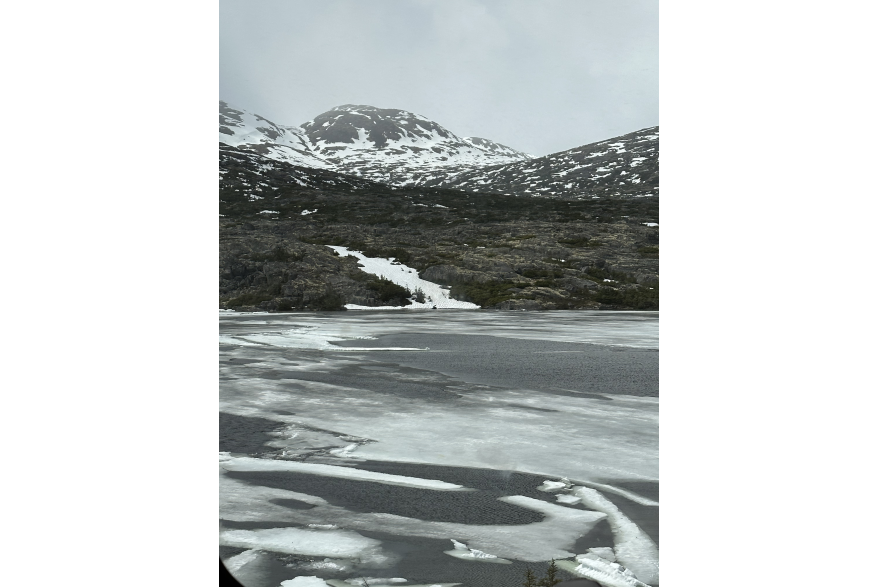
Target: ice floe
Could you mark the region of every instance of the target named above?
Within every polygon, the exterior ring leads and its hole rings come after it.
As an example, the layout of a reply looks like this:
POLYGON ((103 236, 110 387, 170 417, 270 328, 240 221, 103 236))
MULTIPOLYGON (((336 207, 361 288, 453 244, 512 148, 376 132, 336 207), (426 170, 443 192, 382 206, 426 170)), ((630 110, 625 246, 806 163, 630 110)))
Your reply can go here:
POLYGON ((448 555, 465 560, 492 563, 507 564, 511 564, 511 561, 484 552, 476 549, 471 549, 465 544, 453 539, 451 539, 455 549, 443 552, 448 555))
POLYGON ((614 537, 614 550, 617 561, 633 572, 637 579, 645 583, 657 583, 659 575, 659 563, 657 547, 650 537, 620 511, 621 510, 596 490, 588 487, 576 487, 571 494, 579 497, 584 505, 595 510, 605 513, 614 537))
POLYGON ((381 483, 435 490, 465 490, 464 486, 431 479, 423 479, 375 472, 347 467, 323 464, 294 461, 225 456, 220 454, 220 466, 224 469, 230 471, 285 471, 331 477, 370 481, 381 483))
POLYGON ((289 580, 282 581, 280 585, 283 587, 329 587, 326 581, 316 576, 300 576, 289 580))
POLYGON ((537 489, 541 491, 550 492, 554 492, 571 487, 568 482, 561 481, 557 481, 545 480, 537 489))
POLYGON ((373 585, 390 585, 403 584, 409 582, 404 578, 365 577, 359 577, 361 578, 346 579, 344 582, 350 585, 362 586, 373 585))
POLYGON ((259 558, 259 551, 254 549, 250 549, 236 555, 224 561, 225 567, 231 572, 237 571, 247 564, 259 558))
POLYGON ((365 577, 356 578, 343 580, 333 579, 326 580, 327 584, 332 587, 349 587, 352 585, 358 586, 373 585, 398 585, 406 587, 455 587, 461 583, 441 583, 419 584, 409 584, 405 578, 387 578, 365 577))
POLYGON ((284 554, 354 558, 365 564, 380 566, 393 561, 395 557, 383 551, 380 541, 363 536, 356 532, 345 530, 319 531, 297 528, 273 528, 251 530, 233 529, 220 531, 220 545, 252 549, 261 549, 284 554))
POLYGON ((582 555, 577 555, 575 562, 565 560, 557 562, 557 566, 561 569, 582 577, 598 582, 602 587, 650 587, 649 585, 639 580, 633 572, 616 562, 612 562, 590 551, 590 553, 582 555))

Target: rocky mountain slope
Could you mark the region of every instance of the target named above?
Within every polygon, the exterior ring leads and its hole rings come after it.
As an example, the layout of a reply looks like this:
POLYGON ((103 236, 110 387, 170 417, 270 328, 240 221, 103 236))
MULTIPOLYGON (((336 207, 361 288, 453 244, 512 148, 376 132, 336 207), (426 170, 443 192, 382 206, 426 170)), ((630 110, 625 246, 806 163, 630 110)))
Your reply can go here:
POLYGON ((422 278, 450 287, 452 297, 490 308, 519 309, 579 308, 658 309, 658 198, 597 198, 575 200, 472 192, 455 189, 392 185, 337 173, 330 169, 295 165, 254 152, 251 142, 240 148, 220 144, 220 303, 222 307, 279 310, 306 309, 339 309, 346 303, 365 305, 404 304, 407 294, 361 271, 353 257, 339 257, 326 245, 341 245, 373 257, 393 257, 420 272, 422 278))
POLYGON ((308 137, 301 128, 292 126, 281 126, 250 112, 230 107, 226 102, 219 101, 219 144, 232 146, 258 154, 272 160, 283 161, 299 165, 318 168, 330 167, 323 159, 314 153, 308 137))
POLYGON ((487 139, 472 137, 459 137, 437 123, 419 115, 402 110, 376 108, 371 106, 346 105, 337 107, 298 127, 278 125, 256 114, 234 108, 220 100, 219 142, 262 155, 267 158, 299 165, 333 170, 395 185, 417 185, 427 181, 445 178, 485 166, 528 160, 531 156, 487 139))
POLYGON ((564 197, 648 197, 658 195, 658 127, 652 127, 611 139, 525 161, 471 170, 449 178, 427 180, 421 185, 454 188, 477 192, 493 192, 518 195, 564 197))
POLYGON ((220 143, 258 154, 270 159, 307 167, 320 168, 396 186, 448 187, 474 192, 574 199, 601 197, 652 197, 658 194, 658 127, 652 127, 610 139, 537 158, 484 138, 457 136, 434 121, 408 111, 360 105, 346 105, 333 108, 299 127, 278 125, 262 117, 220 102, 220 143))
POLYGON ((336 171, 352 174, 395 185, 419 185, 430 180, 446 178, 461 172, 488 165, 501 164, 530 159, 528 155, 486 139, 458 137, 437 123, 419 115, 402 110, 376 108, 371 106, 343 105, 331 110, 302 125, 314 148, 336 171))

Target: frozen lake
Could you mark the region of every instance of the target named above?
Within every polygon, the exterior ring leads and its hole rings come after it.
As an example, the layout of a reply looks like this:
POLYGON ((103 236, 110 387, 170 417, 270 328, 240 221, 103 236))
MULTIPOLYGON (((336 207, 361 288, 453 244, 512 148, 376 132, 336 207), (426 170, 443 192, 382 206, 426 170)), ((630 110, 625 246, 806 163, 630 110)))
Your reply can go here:
POLYGON ((592 578, 605 586, 658 585, 658 317, 656 312, 536 312, 399 310, 300 314, 220 314, 220 556, 246 587, 287 587, 373 585, 519 586, 528 566, 540 575, 553 557, 569 575, 592 578))

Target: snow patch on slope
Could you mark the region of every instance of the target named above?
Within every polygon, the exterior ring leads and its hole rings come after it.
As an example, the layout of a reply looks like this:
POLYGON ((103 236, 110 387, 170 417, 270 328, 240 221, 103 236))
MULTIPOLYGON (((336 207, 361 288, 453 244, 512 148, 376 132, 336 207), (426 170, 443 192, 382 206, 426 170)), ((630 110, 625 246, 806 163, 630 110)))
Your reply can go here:
MULTIPOLYGON (((388 259, 367 257, 358 251, 352 251, 344 246, 328 246, 338 253, 341 257, 351 255, 357 258, 362 271, 387 279, 398 285, 406 288, 413 293, 417 288, 423 291, 425 302, 421 303, 414 301, 404 309, 411 309, 451 308, 460 309, 477 309, 481 307, 471 302, 464 302, 450 298, 448 290, 438 284, 421 279, 416 270, 398 262, 392 257, 388 259)), ((344 307, 350 309, 376 309, 371 307, 348 304, 344 307)))
POLYGON ((326 168, 330 166, 314 153, 306 134, 298 127, 278 125, 258 115, 242 109, 234 108, 224 101, 219 102, 219 142, 231 146, 253 150, 270 159, 288 162, 297 165, 319 168, 326 168))

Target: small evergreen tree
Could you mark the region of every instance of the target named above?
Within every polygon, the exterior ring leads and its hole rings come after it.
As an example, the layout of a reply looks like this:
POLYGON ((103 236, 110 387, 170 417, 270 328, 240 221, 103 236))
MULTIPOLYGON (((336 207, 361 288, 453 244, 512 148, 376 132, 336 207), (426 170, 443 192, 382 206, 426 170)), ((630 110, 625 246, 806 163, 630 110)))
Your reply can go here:
POLYGON ((542 587, 552 587, 562 581, 556 577, 558 570, 554 559, 552 559, 550 564, 547 570, 545 577, 539 581, 538 585, 542 587))
POLYGON ((530 568, 527 568, 525 578, 524 587, 537 587, 540 583, 536 581, 536 577, 533 573, 530 568))

